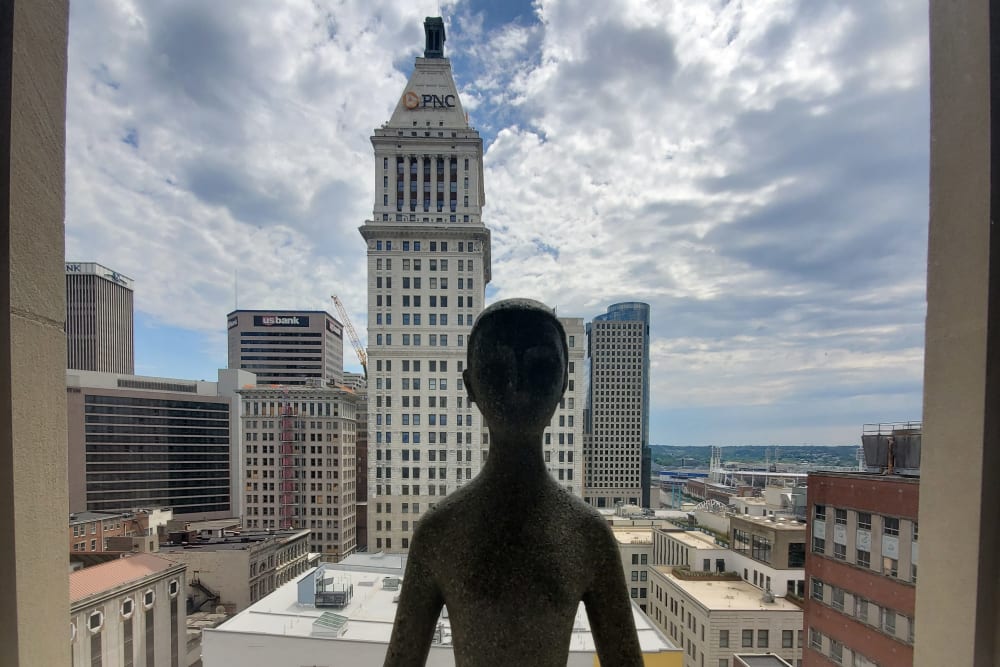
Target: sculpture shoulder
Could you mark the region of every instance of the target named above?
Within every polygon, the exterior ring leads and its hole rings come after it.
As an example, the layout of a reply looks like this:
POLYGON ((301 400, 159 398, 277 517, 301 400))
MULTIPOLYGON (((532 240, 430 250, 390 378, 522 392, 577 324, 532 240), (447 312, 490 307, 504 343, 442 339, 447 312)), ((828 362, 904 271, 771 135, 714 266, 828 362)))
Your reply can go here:
POLYGON ((445 537, 458 526, 462 525, 462 521, 470 512, 470 503, 463 493, 464 489, 455 492, 439 503, 425 512, 417 524, 414 533, 414 540, 418 540, 423 535, 439 539, 445 537))

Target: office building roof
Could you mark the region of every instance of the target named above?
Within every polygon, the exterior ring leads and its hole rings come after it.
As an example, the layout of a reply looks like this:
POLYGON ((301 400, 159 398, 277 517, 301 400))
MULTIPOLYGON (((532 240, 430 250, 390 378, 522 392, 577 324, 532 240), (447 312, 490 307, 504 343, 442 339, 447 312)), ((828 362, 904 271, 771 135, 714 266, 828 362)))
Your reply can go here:
MULTIPOLYGON (((306 638, 320 638, 389 643, 400 591, 398 587, 383 584, 385 579, 396 580, 404 570, 391 567, 390 560, 402 562, 398 556, 371 556, 363 559, 370 565, 328 564, 322 567, 324 577, 353 587, 353 597, 345 607, 333 609, 301 603, 299 599, 299 583, 317 574, 317 570, 311 570, 295 581, 287 583, 216 628, 213 632, 276 634, 306 638), (336 633, 330 630, 331 613, 336 616, 336 633), (366 571, 376 568, 383 571, 366 571)), ((633 614, 642 650, 646 653, 678 650, 638 607, 633 603, 633 614)), ((595 647, 586 613, 582 602, 576 614, 570 646, 570 652, 595 652, 595 647)), ((445 608, 440 619, 441 645, 451 645, 450 622, 445 608)))
POLYGON ((725 547, 718 545, 713 537, 699 531, 668 531, 667 535, 671 538, 689 547, 700 549, 724 549, 725 547))
POLYGON ((688 595, 710 611, 765 611, 802 612, 801 608, 781 597, 774 598, 774 602, 765 602, 761 590, 741 580, 691 580, 681 579, 673 575, 673 568, 668 566, 655 566, 653 569, 670 583, 688 595))

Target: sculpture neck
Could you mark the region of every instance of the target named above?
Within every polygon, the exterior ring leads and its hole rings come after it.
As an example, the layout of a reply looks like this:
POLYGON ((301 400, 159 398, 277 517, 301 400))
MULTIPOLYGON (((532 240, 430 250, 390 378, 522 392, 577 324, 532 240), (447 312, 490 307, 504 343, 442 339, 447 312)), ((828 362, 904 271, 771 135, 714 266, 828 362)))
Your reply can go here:
POLYGON ((491 429, 491 436, 489 454, 483 470, 487 474, 503 478, 520 486, 547 479, 548 473, 543 459, 542 446, 542 432, 532 433, 521 432, 517 434, 500 432, 491 429))

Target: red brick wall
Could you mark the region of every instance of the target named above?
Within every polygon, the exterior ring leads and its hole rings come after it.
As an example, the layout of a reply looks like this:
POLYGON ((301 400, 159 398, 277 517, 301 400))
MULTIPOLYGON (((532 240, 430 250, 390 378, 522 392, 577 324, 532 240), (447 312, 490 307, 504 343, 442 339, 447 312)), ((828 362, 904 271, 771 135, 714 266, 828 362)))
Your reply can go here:
POLYGON ((916 479, 867 475, 848 476, 844 475, 825 475, 821 473, 811 473, 808 478, 808 488, 807 495, 810 512, 813 505, 822 504, 838 507, 885 514, 915 520, 918 514, 919 484, 916 479))
MULTIPOLYGON (((828 505, 828 523, 833 521, 832 508, 843 508, 916 520, 919 500, 919 485, 916 479, 867 475, 830 475, 812 473, 808 479, 808 526, 806 572, 806 591, 808 596, 811 589, 811 578, 815 576, 828 584, 862 596, 881 606, 889 607, 913 618, 915 606, 915 586, 829 558, 811 553, 813 507, 818 504, 828 505)), ((806 648, 803 654, 803 667, 826 667, 835 663, 808 648, 810 628, 814 628, 850 648, 855 648, 870 659, 885 667, 909 667, 913 660, 913 649, 870 626, 810 598, 806 603, 804 618, 806 648)))

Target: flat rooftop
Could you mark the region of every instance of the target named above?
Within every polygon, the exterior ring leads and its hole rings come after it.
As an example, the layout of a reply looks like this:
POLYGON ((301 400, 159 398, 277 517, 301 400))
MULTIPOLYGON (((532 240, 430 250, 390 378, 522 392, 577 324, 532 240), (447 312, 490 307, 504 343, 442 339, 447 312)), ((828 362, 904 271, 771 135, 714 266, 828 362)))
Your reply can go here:
POLYGON ((675 577, 670 566, 654 566, 654 570, 671 584, 699 602, 703 606, 711 611, 773 611, 802 612, 801 608, 780 597, 776 597, 774 603, 766 603, 762 600, 763 591, 741 580, 706 581, 698 580, 685 580, 675 577))
POLYGON ((647 544, 652 544, 652 526, 647 528, 641 527, 613 527, 613 534, 620 545, 647 544))
POLYGON ((244 550, 271 539, 281 541, 290 537, 307 534, 309 530, 290 530, 286 531, 276 531, 272 533, 246 533, 236 536, 195 540, 185 545, 169 544, 160 544, 160 552, 165 554, 181 552, 244 550))
MULTIPOLYGON (((353 566, 344 562, 324 565, 325 577, 353 586, 353 597, 348 606, 338 609, 298 603, 298 582, 310 576, 315 570, 311 570, 295 580, 287 583, 217 627, 211 632, 244 633, 258 635, 280 635, 319 639, 335 642, 341 640, 366 641, 388 644, 396 611, 399 590, 383 589, 382 582, 386 576, 400 577, 404 569, 391 567, 390 561, 399 558, 387 556, 368 558, 379 566, 353 566), (322 624, 315 626, 316 621, 327 611, 347 619, 343 634, 335 638, 322 634, 322 624), (368 571, 372 567, 383 571, 378 572, 368 571)), ((642 651, 647 654, 678 650, 633 601, 632 610, 642 651)), ((582 601, 574 622, 570 651, 592 653, 596 650, 582 601)), ((440 619, 442 645, 451 645, 450 622, 445 608, 440 619)))
POLYGON ((667 533, 671 539, 674 539, 686 546, 699 549, 722 549, 726 548, 716 544, 713 537, 699 531, 671 531, 667 533))
POLYGON ((768 517, 745 515, 734 515, 730 521, 742 521, 753 524, 758 524, 776 530, 801 531, 805 531, 806 527, 806 522, 783 517, 768 517))
POLYGON ((188 527, 187 529, 192 531, 213 530, 223 530, 235 526, 239 527, 243 524, 239 517, 230 517, 221 519, 193 521, 186 521, 182 518, 176 520, 185 522, 188 527))

